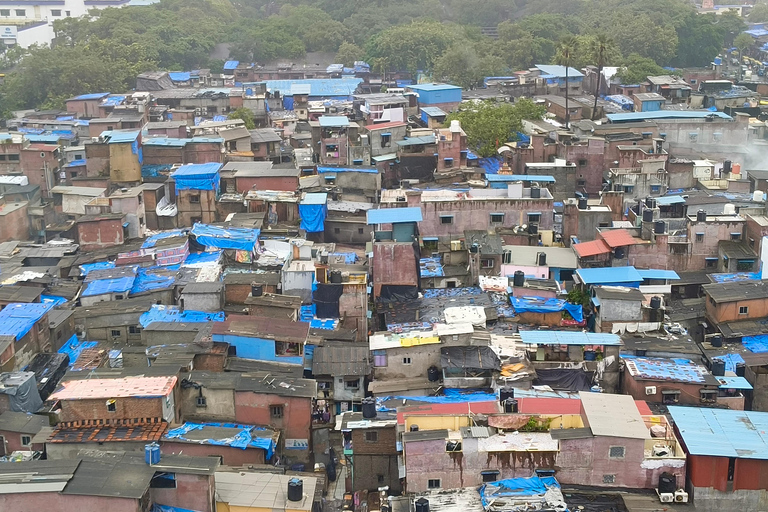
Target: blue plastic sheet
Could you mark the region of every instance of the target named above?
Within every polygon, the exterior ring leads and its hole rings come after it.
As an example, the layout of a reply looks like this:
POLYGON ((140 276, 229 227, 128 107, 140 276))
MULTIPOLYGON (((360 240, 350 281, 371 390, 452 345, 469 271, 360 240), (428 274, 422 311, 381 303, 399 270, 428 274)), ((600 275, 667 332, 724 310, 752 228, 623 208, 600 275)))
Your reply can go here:
POLYGON ((420 258, 420 275, 422 278, 427 277, 440 277, 444 276, 444 271, 440 257, 431 257, 427 258, 420 258))
POLYGON ((714 273, 709 275, 715 283, 737 282, 746 281, 757 281, 761 280, 761 276, 760 272, 742 272, 738 273, 714 273))
POLYGON ((220 259, 223 251, 212 251, 210 252, 200 252, 190 253, 184 261, 183 266, 188 266, 200 264, 213 263, 217 263, 220 259))
MULTIPOLYGON (((267 431, 262 427, 232 423, 195 423, 187 422, 179 427, 168 431, 164 438, 169 439, 189 440, 184 436, 189 432, 195 430, 205 431, 206 427, 220 427, 238 429, 242 429, 239 433, 232 437, 220 439, 206 439, 205 442, 212 445, 228 446, 245 450, 250 447, 259 448, 264 449, 267 453, 266 461, 271 459, 274 452, 275 444, 271 437, 270 438, 254 436, 258 431, 267 431)), ((200 441, 196 439, 191 442, 200 443, 200 441)))
POLYGON ((88 283, 86 288, 81 295, 83 297, 87 297, 113 293, 129 292, 133 286, 136 276, 125 276, 120 278, 95 280, 88 283))
POLYGON ((723 361, 725 362, 725 370, 735 373, 737 364, 745 364, 744 360, 740 354, 726 354, 721 356, 716 356, 712 359, 723 361))
POLYGON ((84 264, 79 266, 81 273, 83 277, 87 276, 91 271, 95 270, 99 270, 115 268, 115 262, 111 261, 105 261, 101 262, 97 262, 88 264, 84 264))
POLYGON ((490 174, 497 174, 501 166, 501 160, 497 157, 489 157, 487 158, 479 158, 478 161, 479 166, 484 169, 485 173, 490 174))
POLYGON ((560 299, 544 299, 536 297, 524 297, 520 298, 510 297, 510 301, 517 314, 529 312, 534 313, 546 313, 566 311, 571 315, 576 322, 583 322, 583 309, 581 305, 572 304, 560 299))
POLYGON ((212 162, 203 164, 188 164, 180 167, 170 175, 174 179, 176 192, 177 196, 180 190, 214 190, 218 192, 220 181, 219 169, 223 166, 219 163, 212 162))
POLYGON ((98 345, 98 342, 94 341, 80 341, 75 334, 58 350, 58 353, 69 355, 69 368, 72 369, 83 351, 88 348, 92 348, 98 345))
POLYGON ((132 287, 130 291, 131 294, 136 294, 153 290, 169 288, 175 283, 175 276, 171 276, 154 273, 153 270, 157 270, 159 267, 152 267, 150 268, 140 268, 135 279, 132 287))
POLYGON ((184 235, 185 231, 180 229, 178 230, 173 230, 161 232, 151 236, 147 238, 141 247, 144 248, 150 248, 155 246, 158 241, 167 238, 173 237, 180 236, 184 235))
POLYGON ((498 498, 507 497, 526 497, 526 496, 543 498, 549 488, 561 488, 555 477, 531 477, 529 478, 520 478, 506 479, 494 482, 487 483, 482 485, 479 490, 483 507, 487 510, 491 503, 498 498))
POLYGON ((198 223, 196 223, 190 233, 196 237, 197 242, 208 247, 214 247, 220 249, 228 249, 253 251, 255 246, 258 242, 258 238, 260 233, 260 229, 236 228, 227 228, 198 223))
POLYGON ((14 336, 18 340, 31 330, 38 321, 49 311, 54 307, 52 303, 11 303, 0 311, 0 335, 14 336))
POLYGON ((159 305, 155 304, 146 312, 141 315, 139 319, 141 326, 145 328, 150 324, 154 322, 180 322, 193 323, 216 322, 223 322, 225 318, 224 312, 219 312, 213 313, 200 311, 188 310, 180 311, 179 307, 173 306, 159 305))
POLYGON ((495 394, 482 392, 474 390, 444 389, 444 394, 439 396, 384 396, 376 397, 377 407, 377 411, 394 411, 394 408, 388 408, 384 403, 391 400, 399 401, 402 405, 402 400, 438 404, 450 404, 474 402, 480 402, 495 401, 499 398, 495 394))
POLYGON ((327 214, 327 205, 323 204, 299 204, 298 208, 301 219, 300 228, 309 233, 324 232, 324 224, 327 214))
POLYGON ((63 304, 68 300, 63 297, 48 295, 41 295, 40 299, 42 303, 48 303, 53 304, 54 307, 63 304))
POLYGON ((155 503, 152 508, 151 512, 198 512, 198 511, 171 506, 157 504, 155 503))
POLYGON ((756 335, 754 336, 747 336, 742 338, 742 344, 750 351, 754 353, 764 353, 768 352, 768 335, 756 335))

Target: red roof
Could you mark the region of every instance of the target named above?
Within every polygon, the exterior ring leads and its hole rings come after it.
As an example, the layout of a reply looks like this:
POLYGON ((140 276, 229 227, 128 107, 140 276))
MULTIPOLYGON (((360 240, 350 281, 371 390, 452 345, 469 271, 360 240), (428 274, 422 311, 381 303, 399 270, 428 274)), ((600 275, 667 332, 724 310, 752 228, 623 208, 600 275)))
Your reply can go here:
POLYGON ((597 240, 575 244, 572 247, 580 258, 610 253, 611 251, 610 247, 602 240, 597 240))
POLYGON ((632 245, 635 245, 640 242, 630 234, 627 230, 622 228, 623 229, 613 229, 600 232, 600 236, 609 247, 613 248, 632 245))
POLYGON ((577 399, 563 398, 546 398, 522 397, 518 399, 518 409, 519 413, 534 414, 580 414, 581 408, 581 400, 577 399))
POLYGON ((396 121, 391 122, 381 123, 369 124, 364 127, 369 130, 376 130, 397 127, 406 126, 406 122, 396 121))
MULTIPOLYGON (((425 415, 458 415, 471 413, 476 414, 495 414, 501 412, 500 406, 497 401, 486 401, 484 402, 470 402, 435 404, 422 404, 405 407, 397 412, 397 419, 399 424, 404 424, 406 415, 410 416, 425 415)), ((578 404, 580 401, 575 400, 578 404)))

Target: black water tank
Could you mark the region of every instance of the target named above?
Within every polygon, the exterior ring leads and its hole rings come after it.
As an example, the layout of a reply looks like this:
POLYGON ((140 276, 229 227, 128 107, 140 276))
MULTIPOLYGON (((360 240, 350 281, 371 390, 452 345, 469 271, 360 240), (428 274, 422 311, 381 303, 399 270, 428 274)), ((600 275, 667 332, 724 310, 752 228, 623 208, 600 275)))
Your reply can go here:
POLYGON ((501 405, 508 399, 514 398, 515 393, 513 387, 506 386, 499 389, 499 398, 501 405))
POLYGON ((651 209, 656 208, 656 199, 649 197, 650 198, 646 198, 645 203, 647 207, 651 209))
POLYGON ((428 369, 428 378, 429 382, 435 382, 439 381, 440 377, 440 373, 439 369, 435 366, 430 366, 428 369))
POLYGON ((643 209, 642 220, 644 222, 652 222, 653 220, 653 211, 649 209, 645 209, 644 211, 643 209))
POLYGON ((252 286, 252 297, 259 297, 263 295, 263 286, 255 283, 252 283, 251 288, 252 286))
POLYGON ((509 398, 505 400, 503 404, 505 413, 517 413, 518 411, 518 403, 517 399, 511 398, 509 398))
POLYGON ((696 218, 697 222, 706 222, 707 218, 707 213, 703 210, 701 209, 697 211, 696 218))
POLYGON ((367 419, 371 419, 376 417, 376 403, 375 398, 371 397, 366 397, 361 400, 362 406, 362 412, 363 418, 367 419))
POLYGON ((660 309, 661 305, 661 297, 655 296, 651 298, 650 305, 652 309, 656 310, 660 309))
POLYGON ((538 224, 537 224, 533 223, 535 224, 530 224, 528 227, 528 233, 533 235, 538 233, 538 224))
POLYGON ((712 375, 717 376, 724 376, 725 370, 725 361, 718 359, 713 359, 711 366, 712 375))
POLYGON ((415 501, 415 512, 429 512, 429 502, 430 501, 425 498, 420 498, 415 501))
POLYGON ((302 501, 303 497, 303 481, 298 478, 292 478, 288 481, 287 496, 288 500, 295 502, 302 501))
POLYGON ((530 196, 531 198, 536 199, 541 197, 541 191, 539 187, 531 187, 530 192, 530 196))
POLYGON ((722 347, 723 341, 722 335, 718 334, 715 335, 714 335, 710 338, 710 342, 712 346, 717 348, 722 347))
POLYGON ((659 493, 673 493, 677 490, 676 479, 676 475, 667 472, 663 472, 659 477, 658 490, 659 493))
POLYGON ((654 224, 654 230, 655 234, 664 234, 666 230, 666 226, 664 221, 656 221, 654 224))
POLYGON ((737 363, 735 367, 735 371, 736 375, 741 377, 745 377, 746 364, 742 363, 737 363))
POLYGON ((514 272, 513 279, 513 286, 516 287, 520 287, 524 286, 525 279, 525 275, 523 271, 518 270, 514 272))
POLYGON ((725 160, 723 163, 723 173, 730 173, 732 170, 732 161, 729 160, 725 160))
POLYGON ((537 258, 538 266, 546 266, 546 253, 542 252, 541 252, 537 254, 537 258))
POLYGON ((614 258, 617 259, 623 259, 625 256, 625 249, 622 247, 616 247, 614 251, 614 258))
POLYGON ((342 283, 342 276, 341 271, 337 270, 332 270, 330 273, 330 282, 333 284, 338 284, 342 283))
POLYGON ((588 207, 588 202, 587 198, 579 198, 578 203, 578 208, 581 210, 586 210, 588 207))

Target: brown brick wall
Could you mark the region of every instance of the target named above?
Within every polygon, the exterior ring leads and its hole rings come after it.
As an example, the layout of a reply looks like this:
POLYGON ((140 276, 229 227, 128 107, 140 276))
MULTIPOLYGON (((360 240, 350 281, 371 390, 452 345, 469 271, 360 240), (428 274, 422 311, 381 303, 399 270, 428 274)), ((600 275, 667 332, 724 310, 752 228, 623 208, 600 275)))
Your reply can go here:
POLYGON ((162 398, 117 398, 116 403, 116 412, 108 412, 105 399, 77 400, 65 400, 60 403, 62 407, 59 419, 62 422, 89 420, 108 420, 142 418, 162 418, 162 398))
POLYGON ((354 455, 363 454, 397 454, 396 441, 396 434, 394 426, 388 428, 353 429, 352 434, 352 445, 354 455), (378 432, 378 438, 376 442, 370 442, 366 441, 366 432, 378 432))

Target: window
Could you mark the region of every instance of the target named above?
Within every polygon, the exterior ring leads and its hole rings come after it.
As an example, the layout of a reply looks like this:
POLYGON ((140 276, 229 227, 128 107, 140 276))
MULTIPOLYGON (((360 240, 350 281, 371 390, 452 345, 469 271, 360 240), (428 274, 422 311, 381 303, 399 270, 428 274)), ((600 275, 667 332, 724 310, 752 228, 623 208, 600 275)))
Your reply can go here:
POLYGON ((718 261, 718 259, 716 258, 706 258, 706 268, 716 268, 718 261))
POLYGON ((749 311, 749 308, 746 306, 743 306, 739 307, 739 314, 742 315, 747 315, 749 311))
POLYGON ((385 482, 385 478, 383 474, 377 474, 377 481, 380 486, 384 484, 385 482))
POLYGON ((577 187, 585 187, 586 185, 586 180, 584 179, 578 179, 576 183, 577 187))
POLYGON ((624 192, 628 194, 629 194, 633 193, 634 187, 633 185, 624 185, 623 188, 624 192))
POLYGON ((717 399, 718 391, 713 389, 709 390, 702 389, 700 392, 700 401, 705 402, 715 402, 717 399))
POLYGON ((16 9, 15 11, 15 15, 19 17, 25 17, 26 15, 26 13, 24 9, 16 9))
POLYGON ((190 203, 197 204, 201 203, 200 202, 200 196, 199 194, 197 195, 190 195, 190 203))
POLYGON ((752 270, 754 264, 754 260, 750 259, 746 260, 737 260, 737 264, 736 269, 739 272, 747 272, 752 270))
POLYGON ((489 269, 494 268, 494 260, 491 258, 483 258, 485 259, 481 259, 480 264, 481 264, 481 268, 489 269))
POLYGON ((653 194, 659 194, 661 191, 661 185, 651 185, 650 188, 650 192, 653 194))
POLYGON ((21 445, 25 447, 28 447, 32 445, 31 440, 32 440, 31 436, 27 435, 21 435, 21 445))
POLYGON ((129 326, 129 334, 133 334, 136 335, 141 334, 141 328, 138 326, 129 326))
POLYGON ((454 161, 454 159, 452 158, 444 158, 444 164, 447 166, 452 166, 454 161))
POLYGON ((481 474, 483 483, 484 482, 494 482, 498 479, 499 471, 497 470, 489 470, 487 471, 482 471, 481 474))
POLYGON ((383 148, 392 146, 391 145, 391 134, 387 133, 383 133, 385 134, 381 134, 381 147, 383 148))
POLYGON ((284 414, 283 406, 281 405, 274 405, 270 406, 270 415, 272 419, 278 419, 283 418, 283 412, 284 414))
POLYGON ((755 244, 755 239, 753 238, 749 238, 749 242, 750 248, 753 248, 754 250, 755 244))
POLYGON ((150 484, 150 488, 176 488, 176 482, 175 473, 159 472, 152 477, 150 484))
POLYGON ((365 434, 365 441, 370 443, 374 443, 378 442, 378 431, 366 431, 365 434))
POLYGON ((338 228, 334 228, 334 234, 340 234, 340 228, 336 227, 338 228))
POLYGON ((527 216, 528 224, 540 223, 541 219, 541 214, 539 213, 529 213, 527 216))
POLYGON ((412 364, 412 360, 411 357, 403 357, 403 359, 402 361, 404 365, 408 365, 412 364))
POLYGON ((112 399, 106 401, 107 412, 116 412, 116 400, 112 399))
POLYGON ((611 474, 609 475, 603 475, 603 483, 607 484, 611 483, 609 484, 615 483, 615 475, 611 474))
POLYGON ((374 367, 387 367, 387 354, 386 350, 374 350, 372 354, 373 356, 373 363, 374 367))
POLYGON ((115 329, 111 330, 111 335, 113 338, 122 336, 121 335, 121 331, 119 330, 113 330, 115 329))
POLYGON ((344 388, 350 390, 355 390, 359 389, 360 385, 360 379, 358 378, 356 379, 345 379, 344 382, 344 388))
POLYGON ((6 16, 4 17, 10 16, 10 9, 0 9, 0 16, 6 16))
POLYGON ((62 11, 60 10, 51 10, 51 15, 54 17, 59 17, 62 15, 62 11))
POLYGON ((741 238, 741 233, 730 233, 730 239, 733 241, 739 241, 741 238))
POLYGON ((71 178, 76 178, 78 174, 78 173, 74 171, 72 172, 71 173, 71 178))
POLYGON ((115 295, 115 299, 118 300, 122 300, 124 299, 124 295, 120 294, 116 294, 118 295, 115 295))
POLYGON ((68 18, 71 15, 69 10, 67 10, 66 12, 65 10, 65 14, 68 18))
POLYGON ((440 216, 441 225, 442 224, 453 224, 453 216, 440 216))
POLYGON ((662 390, 662 403, 667 405, 674 404, 678 403, 678 398, 681 393, 681 390, 662 390))
POLYGON ((7 157, 8 161, 18 161, 20 160, 20 156, 17 154, 8 154, 7 157))
POLYGON ((621 446, 613 446, 609 447, 609 458, 614 459, 623 459, 625 456, 625 447, 621 446))
POLYGON ((587 160, 585 159, 579 159, 578 161, 578 165, 581 166, 586 166, 587 164, 587 160))
POLYGON ((60 340, 62 337, 63 333, 62 331, 58 331, 56 337, 57 340, 60 340))
POLYGON ((696 233, 695 238, 696 236, 696 242, 699 243, 703 242, 704 240, 704 233, 696 233))
POLYGON ((491 213, 490 216, 490 222, 495 224, 502 223, 504 219, 504 214, 502 213, 491 213))
POLYGON ((431 489, 439 489, 441 486, 441 480, 439 479, 429 479, 428 482, 428 488, 431 489))

